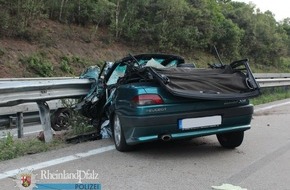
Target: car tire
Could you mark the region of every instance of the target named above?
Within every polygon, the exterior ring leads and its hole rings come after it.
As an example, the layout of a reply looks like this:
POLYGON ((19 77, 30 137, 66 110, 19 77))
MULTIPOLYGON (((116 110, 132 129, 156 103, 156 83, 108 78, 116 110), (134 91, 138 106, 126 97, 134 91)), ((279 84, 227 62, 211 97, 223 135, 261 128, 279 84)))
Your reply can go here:
POLYGON ((133 147, 127 144, 124 135, 124 131, 123 133, 121 122, 118 115, 116 113, 113 117, 112 125, 113 137, 114 142, 115 146, 118 151, 123 152, 130 151, 132 148, 133 147))
POLYGON ((227 133, 217 134, 217 138, 221 146, 225 148, 232 149, 233 149, 241 145, 243 141, 244 135, 244 131, 239 131, 237 132, 233 132, 227 133))
POLYGON ((70 119, 71 115, 70 109, 68 108, 59 108, 52 114, 51 115, 51 126, 55 131, 59 131, 68 129, 70 119))

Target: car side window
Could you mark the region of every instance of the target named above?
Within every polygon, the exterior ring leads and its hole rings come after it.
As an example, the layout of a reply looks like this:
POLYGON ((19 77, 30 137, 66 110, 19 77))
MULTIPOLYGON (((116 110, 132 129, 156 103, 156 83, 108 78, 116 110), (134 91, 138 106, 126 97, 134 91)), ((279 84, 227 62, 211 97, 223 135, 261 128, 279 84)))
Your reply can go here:
POLYGON ((125 65, 118 65, 112 73, 107 82, 107 86, 108 85, 116 84, 119 78, 124 76, 126 71, 127 65, 123 64, 125 65))

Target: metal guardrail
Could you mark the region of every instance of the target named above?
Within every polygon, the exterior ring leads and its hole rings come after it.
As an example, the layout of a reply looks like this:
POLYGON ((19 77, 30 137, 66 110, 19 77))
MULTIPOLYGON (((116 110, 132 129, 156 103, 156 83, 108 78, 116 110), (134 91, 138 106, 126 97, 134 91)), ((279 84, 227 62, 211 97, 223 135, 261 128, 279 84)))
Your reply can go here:
MULTIPOLYGON (((11 129, 16 127, 16 118, 17 120, 16 113, 19 112, 23 112, 24 123, 24 127, 25 125, 34 124, 40 124, 39 110, 36 102, 32 102, 30 103, 26 103, 8 107, 0 107, 0 131, 6 129, 11 129)), ((59 108, 63 108, 64 106, 62 101, 60 100, 52 100, 47 102, 51 111, 51 113, 59 108)))
MULTIPOLYGON (((52 140, 52 133, 50 123, 50 108, 46 102, 50 100, 58 99, 71 98, 78 98, 86 95, 89 91, 91 87, 92 81, 85 79, 81 79, 69 77, 59 77, 55 78, 12 78, 0 79, 0 109, 4 107, 14 106, 19 104, 31 102, 36 102, 39 110, 41 122, 42 124, 46 143, 52 140)), ((258 82, 261 88, 273 87, 280 86, 290 86, 290 73, 255 73, 254 76, 258 82)), ((18 112, 19 117, 16 123, 18 124, 22 124, 22 126, 17 126, 20 133, 23 132, 23 116, 18 112)))
POLYGON ((80 79, 77 77, 36 77, 32 78, 0 78, 0 82, 18 81, 29 81, 44 80, 57 80, 72 79, 80 79))
POLYGON ((277 78, 270 79, 271 78, 267 79, 256 79, 259 84, 261 88, 274 87, 289 86, 290 86, 290 78, 283 78, 275 79, 277 78))
POLYGON ((290 73, 255 73, 253 74, 256 79, 267 79, 282 78, 290 78, 290 73))
MULTIPOLYGON (((45 142, 50 142, 52 139, 52 134, 50 118, 50 108, 46 102, 50 100, 58 99, 71 98, 78 98, 86 95, 89 91, 91 87, 92 81, 88 79, 68 78, 35 78, 25 79, 21 78, 17 79, 13 78, 14 79, 0 79, 0 109, 4 107, 14 106, 19 104, 32 102, 36 102, 39 110, 40 118, 43 129, 45 140, 45 142)), ((23 137, 23 112, 17 112, 17 119, 18 137, 23 137)))
POLYGON ((254 73, 254 76, 259 84, 261 88, 274 87, 286 86, 290 86, 290 73, 254 73))
MULTIPOLYGON (((0 115, 0 130, 11 129, 16 127, 17 118, 16 113, 22 111, 17 111, 12 114, 6 115, 0 115)), ((25 125, 26 124, 30 124, 30 125, 34 123, 36 124, 40 124, 40 120, 38 110, 31 112, 22 112, 24 117, 24 127, 25 125)))
POLYGON ((44 79, 40 80, 33 80, 5 81, 0 81, 0 107, 7 106, 12 106, 28 102, 37 102, 42 101, 42 102, 55 99, 70 98, 74 98, 86 95, 91 85, 92 81, 85 79, 44 79))

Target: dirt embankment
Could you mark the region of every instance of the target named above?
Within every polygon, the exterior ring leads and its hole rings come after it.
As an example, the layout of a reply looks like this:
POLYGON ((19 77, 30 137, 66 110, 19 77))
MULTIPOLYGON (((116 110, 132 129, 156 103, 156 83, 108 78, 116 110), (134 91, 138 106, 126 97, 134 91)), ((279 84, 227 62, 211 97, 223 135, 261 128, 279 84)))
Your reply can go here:
POLYGON ((39 54, 45 57, 53 67, 53 76, 58 76, 77 75, 84 69, 84 65, 78 66, 75 64, 70 67, 78 67, 72 72, 65 72, 60 67, 62 57, 68 57, 66 58, 76 57, 83 60, 90 64, 106 60, 111 61, 121 58, 129 53, 139 53, 137 49, 133 49, 121 43, 112 42, 107 30, 99 28, 97 31, 94 27, 83 28, 83 27, 65 25, 51 21, 36 21, 27 33, 22 39, 0 38, 0 78, 17 77, 32 77, 37 76, 37 73, 33 73, 33 69, 29 68, 28 65, 24 64, 22 60, 34 55, 38 55, 39 54))

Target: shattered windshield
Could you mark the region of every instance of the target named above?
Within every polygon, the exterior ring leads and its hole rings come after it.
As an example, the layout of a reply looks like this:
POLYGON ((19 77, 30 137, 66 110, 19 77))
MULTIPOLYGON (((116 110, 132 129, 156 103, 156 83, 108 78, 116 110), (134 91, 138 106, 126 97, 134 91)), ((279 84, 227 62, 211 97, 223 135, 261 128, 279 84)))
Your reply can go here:
POLYGON ((143 67, 164 68, 173 67, 177 67, 178 64, 183 63, 185 62, 182 58, 174 56, 144 54, 145 55, 139 55, 135 57, 127 57, 124 59, 114 64, 118 64, 110 75, 107 81, 107 85, 112 85, 117 83, 119 78, 124 77, 125 74, 127 69, 128 69, 128 65, 134 66, 138 67, 139 64, 142 68, 143 67))
POLYGON ((112 73, 109 79, 108 80, 107 85, 109 85, 116 84, 119 78, 124 76, 126 71, 127 65, 125 64, 119 64, 112 73))

